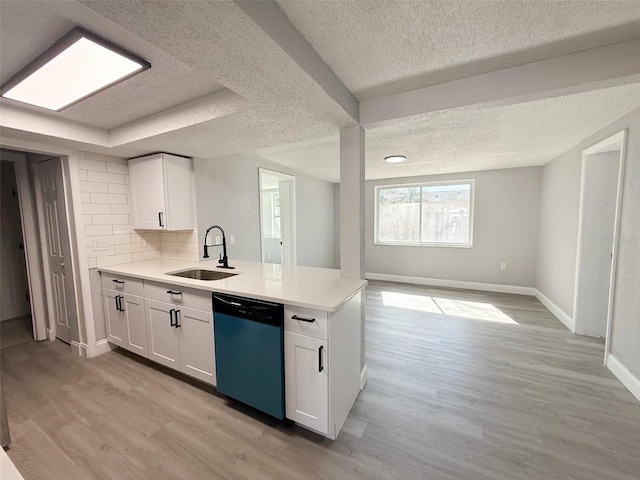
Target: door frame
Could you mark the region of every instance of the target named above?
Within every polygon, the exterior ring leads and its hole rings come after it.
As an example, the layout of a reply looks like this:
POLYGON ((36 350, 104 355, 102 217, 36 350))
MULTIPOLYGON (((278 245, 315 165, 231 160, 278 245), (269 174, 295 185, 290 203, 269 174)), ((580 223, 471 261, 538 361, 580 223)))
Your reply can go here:
MULTIPOLYGON (((283 177, 284 179, 292 181, 291 210, 291 223, 292 227, 291 242, 291 251, 292 261, 291 265, 297 265, 296 240, 296 234, 297 230, 296 221, 296 179, 294 175, 259 167, 258 170, 258 178, 259 214, 259 231, 261 251, 261 262, 265 263, 265 250, 263 230, 263 202, 262 197, 263 185, 262 174, 270 174, 276 176, 283 177)), ((284 257, 284 248, 282 254, 283 255, 281 265, 283 265, 284 257)))
MULTIPOLYGON (((78 253, 86 251, 79 174, 79 162, 83 153, 60 146, 3 137, 0 143, 2 147, 20 152, 44 155, 61 158, 69 238, 71 247, 71 258, 75 300, 76 304, 77 320, 72 327, 72 335, 71 350, 78 355, 90 358, 99 355, 96 339, 90 278, 87 257, 78 253)), ((48 338, 55 341, 55 330, 50 330, 49 313, 45 300, 46 290, 44 282, 49 280, 42 276, 44 262, 40 250, 39 242, 43 233, 37 227, 38 218, 35 208, 35 193, 33 189, 33 178, 26 161, 16 163, 16 169, 23 222, 23 226, 30 225, 33 234, 29 235, 25 232, 25 247, 32 299, 32 304, 35 326, 38 332, 37 340, 48 338)))
POLYGON ((623 130, 583 150, 582 154, 580 187, 578 233, 577 244, 573 310, 574 324, 574 334, 578 323, 580 279, 582 246, 583 242, 585 187, 587 162, 588 157, 595 154, 602 153, 611 147, 617 144, 620 152, 618 174, 616 202, 614 217, 614 225, 612 237, 612 247, 611 268, 609 282, 609 290, 607 310, 607 318, 604 354, 604 364, 606 365, 609 351, 612 323, 613 305, 614 301, 619 241, 619 236, 625 165, 627 130, 623 130))

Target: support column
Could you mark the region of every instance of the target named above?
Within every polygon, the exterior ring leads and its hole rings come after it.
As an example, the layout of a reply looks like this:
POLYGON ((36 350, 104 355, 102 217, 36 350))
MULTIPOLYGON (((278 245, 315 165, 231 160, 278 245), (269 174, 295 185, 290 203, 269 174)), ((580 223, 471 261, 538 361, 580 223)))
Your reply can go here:
MULTIPOLYGON (((365 226, 364 182, 365 174, 365 131, 360 125, 340 129, 340 260, 341 276, 348 278, 364 279, 365 270, 364 266, 365 252, 364 236, 365 226)), ((360 356, 361 382, 361 389, 367 381, 367 370, 365 362, 365 321, 364 295, 362 295, 360 329, 361 327, 360 356)))
POLYGON ((365 164, 364 159, 365 137, 364 130, 361 126, 345 127, 340 130, 340 264, 342 277, 364 279, 364 176, 365 164))

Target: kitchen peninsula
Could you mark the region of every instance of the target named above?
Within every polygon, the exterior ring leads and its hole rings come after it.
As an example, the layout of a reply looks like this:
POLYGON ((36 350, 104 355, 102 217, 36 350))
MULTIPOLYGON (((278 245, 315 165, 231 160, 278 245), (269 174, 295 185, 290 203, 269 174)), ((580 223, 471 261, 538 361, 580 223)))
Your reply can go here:
POLYGON ((217 280, 201 280, 174 275, 188 270, 225 271, 217 268, 217 261, 193 262, 162 259, 105 267, 101 268, 107 336, 109 342, 212 385, 216 385, 216 356, 214 344, 220 345, 220 337, 214 341, 215 317, 212 311, 212 294, 223 294, 283 305, 284 316, 284 381, 286 417, 302 426, 332 439, 336 438, 361 387, 361 291, 367 285, 365 280, 342 278, 339 270, 233 261, 233 275, 217 280))

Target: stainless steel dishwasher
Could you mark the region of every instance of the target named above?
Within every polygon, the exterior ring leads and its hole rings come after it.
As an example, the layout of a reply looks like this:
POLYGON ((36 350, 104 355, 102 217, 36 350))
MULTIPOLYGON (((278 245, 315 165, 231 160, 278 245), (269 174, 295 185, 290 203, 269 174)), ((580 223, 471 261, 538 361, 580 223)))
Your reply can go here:
POLYGON ((285 417, 284 392, 284 344, 283 340, 284 312, 283 305, 240 297, 214 293, 213 297, 217 390, 221 393, 280 419, 285 417))

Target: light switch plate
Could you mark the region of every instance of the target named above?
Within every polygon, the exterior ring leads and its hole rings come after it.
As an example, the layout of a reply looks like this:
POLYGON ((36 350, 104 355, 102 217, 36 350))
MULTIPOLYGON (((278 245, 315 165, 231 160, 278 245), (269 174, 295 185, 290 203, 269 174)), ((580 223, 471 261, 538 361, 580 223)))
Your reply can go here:
POLYGON ((108 242, 106 238, 94 238, 93 243, 93 247, 94 251, 104 251, 108 250, 108 242))
POLYGON ((231 244, 235 244, 236 242, 236 238, 235 234, 231 234, 233 235, 230 235, 230 242, 231 244))
POLYGON ((222 243, 221 236, 219 236, 219 235, 215 237, 215 243, 218 244, 222 243))

